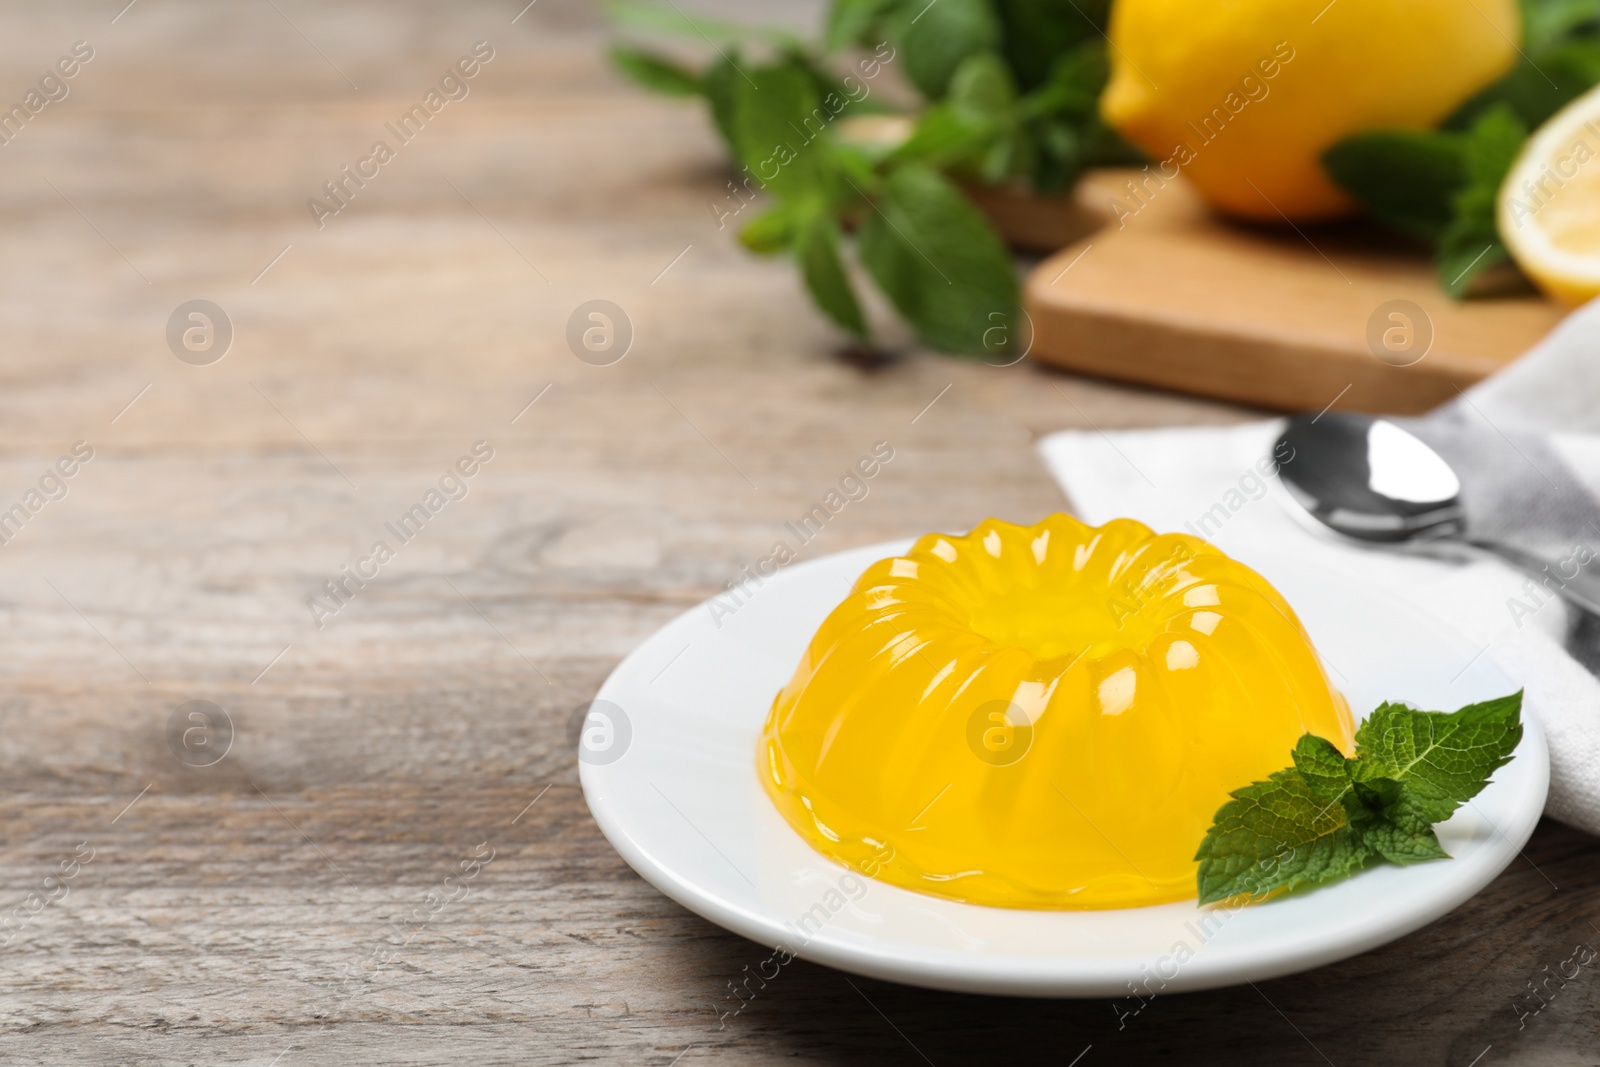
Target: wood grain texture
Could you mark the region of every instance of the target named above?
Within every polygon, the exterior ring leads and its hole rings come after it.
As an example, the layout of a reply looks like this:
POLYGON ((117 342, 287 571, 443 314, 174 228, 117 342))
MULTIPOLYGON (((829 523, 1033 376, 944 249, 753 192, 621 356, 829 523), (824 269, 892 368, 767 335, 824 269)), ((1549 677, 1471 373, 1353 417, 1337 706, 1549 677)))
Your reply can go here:
POLYGON ((1594 931, 1600 851, 1591 840, 1547 824, 1517 865, 1456 914, 1377 953, 1255 989, 1157 999, 1121 1029, 1108 1002, 1031 1002, 924 993, 796 962, 735 1017, 727 986, 768 953, 687 913, 634 876, 597 832, 578 791, 569 718, 631 646, 759 557, 877 439, 893 441, 897 459, 806 551, 817 554, 998 515, 1028 521, 1063 505, 1032 447, 1052 429, 1235 421, 1248 412, 1021 367, 991 368, 913 352, 870 376, 842 364, 787 265, 747 258, 707 210, 725 180, 701 111, 640 96, 605 68, 599 19, 582 3, 541 0, 512 25, 521 3, 218 6, 191 0, 106 5, 0 7, 0 99, 16 99, 78 38, 97 48, 70 90, 0 151, 0 511, 19 500, 76 440, 92 442, 96 456, 0 550, 0 603, 8 652, 0 661, 0 889, 7 914, 89 847, 94 855, 0 951, 0 1061, 8 1064, 321 1064, 1072 1063, 1106 1063, 1441 1064, 1564 1064, 1593 1063, 1600 987, 1586 970, 1519 1033, 1509 999, 1594 931), (304 203, 480 38, 497 50, 473 86, 319 231, 304 203), (479 439, 496 453, 453 502, 319 629, 306 605, 479 439), (623 305, 637 329, 632 352, 609 368, 581 363, 564 341, 572 309, 594 297, 623 305), (220 303, 237 330, 227 358, 204 368, 178 362, 163 340, 169 314, 194 297, 220 303), (174 707, 195 698, 221 705, 236 727, 228 756, 205 770, 179 763, 165 736, 174 707), (409 920, 480 845, 494 852, 468 890, 425 922, 409 920))
POLYGON ((1218 221, 1181 178, 1168 183, 1131 171, 1103 173, 1080 185, 1076 198, 1086 211, 1114 221, 1045 260, 1028 278, 1025 301, 1035 329, 1033 359, 1072 370, 1283 410, 1318 410, 1337 400, 1339 408, 1388 413, 1424 412, 1494 372, 1542 338, 1559 321, 1563 310, 1526 291, 1457 303, 1445 295, 1424 252, 1398 247, 1394 238, 1358 226, 1248 227, 1218 221), (1409 303, 1399 319, 1389 317, 1397 300, 1409 303), (1381 343, 1385 332, 1393 328, 1396 352, 1381 343), (1136 194, 1128 192, 1131 177, 1141 181, 1136 194))

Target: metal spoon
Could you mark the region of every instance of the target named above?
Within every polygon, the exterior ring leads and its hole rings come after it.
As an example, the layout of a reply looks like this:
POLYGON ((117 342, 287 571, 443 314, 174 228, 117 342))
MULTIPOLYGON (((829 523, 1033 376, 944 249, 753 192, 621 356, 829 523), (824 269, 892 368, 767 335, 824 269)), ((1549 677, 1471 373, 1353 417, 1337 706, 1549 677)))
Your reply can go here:
POLYGON ((1302 519, 1311 519, 1311 525, 1356 541, 1432 550, 1449 546, 1467 546, 1497 555, 1583 610, 1600 615, 1600 576, 1578 567, 1563 572, 1560 563, 1513 546, 1478 536, 1469 528, 1460 496, 1461 482, 1446 460, 1420 439, 1390 420, 1359 414, 1325 412, 1319 416, 1293 417, 1273 450, 1280 462, 1279 479, 1302 519))

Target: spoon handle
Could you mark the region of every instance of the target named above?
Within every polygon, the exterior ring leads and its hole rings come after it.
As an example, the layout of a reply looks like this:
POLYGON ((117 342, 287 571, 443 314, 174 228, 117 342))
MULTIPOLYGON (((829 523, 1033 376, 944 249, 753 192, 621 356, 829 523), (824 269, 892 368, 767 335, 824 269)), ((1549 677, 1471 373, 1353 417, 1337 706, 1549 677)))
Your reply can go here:
MULTIPOLYGON (((1559 562, 1546 559, 1512 546, 1500 543, 1478 542, 1481 546, 1523 571, 1547 589, 1554 592, 1570 603, 1592 614, 1600 616, 1600 575, 1581 566, 1570 568, 1574 573, 1568 574, 1562 570, 1559 562)), ((1600 556, 1590 562, 1600 562, 1600 556)))

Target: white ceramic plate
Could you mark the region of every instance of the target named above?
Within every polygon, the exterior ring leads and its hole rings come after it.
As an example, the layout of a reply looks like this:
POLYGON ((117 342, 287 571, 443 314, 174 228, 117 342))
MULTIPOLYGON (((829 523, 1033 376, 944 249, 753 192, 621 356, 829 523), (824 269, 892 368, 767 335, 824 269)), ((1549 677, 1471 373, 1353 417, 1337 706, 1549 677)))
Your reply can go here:
MULTIPOLYGON (((811 635, 868 564, 907 549, 905 542, 850 551, 787 568, 765 582, 738 610, 715 619, 708 602, 675 619, 628 656, 599 691, 580 745, 580 776, 587 801, 602 831, 627 862, 656 887, 689 909, 756 942, 852 972, 917 985, 968 992, 1040 996, 1127 996, 1130 982, 1155 992, 1203 989, 1297 972, 1367 951, 1430 923, 1477 893, 1517 856, 1541 814, 1549 780, 1545 739, 1531 711, 1516 756, 1471 803, 1437 829, 1452 858, 1407 868, 1376 866, 1347 881, 1253 907, 1220 911, 1183 903, 1112 911, 1050 912, 988 908, 941 900, 861 877, 815 853, 780 817, 757 782, 757 737, 776 692, 788 681, 811 635)), ((1270 580, 1296 609, 1358 716, 1389 698, 1445 711, 1518 688, 1458 633, 1381 591, 1326 574, 1293 559, 1251 553, 1243 559, 1270 580)))

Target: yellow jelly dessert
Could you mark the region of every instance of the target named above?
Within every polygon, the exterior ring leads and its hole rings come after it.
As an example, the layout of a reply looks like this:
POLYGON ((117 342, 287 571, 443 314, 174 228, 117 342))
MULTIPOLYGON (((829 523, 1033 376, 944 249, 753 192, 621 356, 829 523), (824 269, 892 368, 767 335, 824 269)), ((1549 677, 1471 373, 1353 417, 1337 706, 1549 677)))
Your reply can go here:
POLYGON ((1263 578, 1202 540, 1119 519, 1097 529, 1057 514, 1030 528, 988 520, 965 536, 924 535, 907 554, 873 564, 820 628, 767 718, 758 751, 762 783, 788 822, 818 851, 861 872, 909 889, 976 904, 1043 909, 1117 908, 1162 903, 1196 896, 1197 849, 1228 792, 1282 769, 1298 738, 1310 731, 1352 752, 1352 719, 1292 609, 1263 578))

